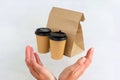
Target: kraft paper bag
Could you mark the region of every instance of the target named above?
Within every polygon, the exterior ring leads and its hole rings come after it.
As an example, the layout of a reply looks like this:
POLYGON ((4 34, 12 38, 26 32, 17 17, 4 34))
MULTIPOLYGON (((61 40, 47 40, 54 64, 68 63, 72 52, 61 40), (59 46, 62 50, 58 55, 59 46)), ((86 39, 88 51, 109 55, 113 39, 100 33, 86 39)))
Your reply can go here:
POLYGON ((49 28, 53 31, 58 31, 60 30, 66 33, 67 35, 67 41, 65 49, 65 51, 64 55, 71 57, 82 52, 83 50, 84 52, 84 44, 82 30, 80 23, 80 21, 84 21, 85 19, 83 13, 69 10, 55 7, 53 7, 49 15, 48 24, 47 22, 47 27, 49 28))

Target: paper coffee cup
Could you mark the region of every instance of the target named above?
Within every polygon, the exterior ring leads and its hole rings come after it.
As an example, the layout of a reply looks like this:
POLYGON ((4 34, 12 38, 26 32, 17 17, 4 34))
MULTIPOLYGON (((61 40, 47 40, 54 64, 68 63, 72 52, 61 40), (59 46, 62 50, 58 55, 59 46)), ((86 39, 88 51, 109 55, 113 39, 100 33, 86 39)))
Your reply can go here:
POLYGON ((38 28, 37 30, 36 28, 35 35, 36 33, 36 38, 38 51, 40 53, 45 53, 49 52, 50 45, 49 42, 49 38, 48 37, 51 31, 49 28, 38 28))
POLYGON ((62 58, 64 53, 66 41, 67 37, 66 34, 60 31, 58 32, 51 32, 49 37, 50 39, 50 45, 51 57, 54 59, 58 60, 62 58))

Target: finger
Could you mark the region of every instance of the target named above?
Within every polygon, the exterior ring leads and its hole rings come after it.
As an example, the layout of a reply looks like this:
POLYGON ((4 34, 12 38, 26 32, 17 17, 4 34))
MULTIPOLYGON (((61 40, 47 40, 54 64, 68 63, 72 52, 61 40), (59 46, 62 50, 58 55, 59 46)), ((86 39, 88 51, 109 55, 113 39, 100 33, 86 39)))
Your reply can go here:
POLYGON ((73 73, 78 71, 79 69, 79 67, 83 66, 84 63, 86 59, 87 58, 83 57, 81 58, 74 64, 75 68, 74 67, 73 73))
POLYGON ((31 46, 30 53, 30 60, 33 60, 34 62, 34 52, 32 47, 31 46))
POLYGON ((79 65, 84 63, 86 59, 85 57, 81 57, 83 58, 78 59, 77 64, 79 64, 79 65))
POLYGON ((30 53, 30 61, 32 66, 36 66, 37 65, 38 66, 37 62, 35 61, 35 57, 34 52, 32 47, 31 46, 30 53))
POLYGON ((33 68, 33 66, 37 65, 37 64, 34 58, 35 58, 33 49, 34 48, 30 47, 29 52, 30 61, 29 62, 29 67, 33 68))
POLYGON ((77 60, 77 61, 74 65, 75 69, 80 65, 81 65, 85 62, 86 58, 85 57, 81 57, 81 58, 77 60))
MULTIPOLYGON (((87 53, 85 57, 85 59, 82 63, 83 65, 78 66, 78 67, 75 72, 75 75, 78 77, 83 74, 83 73, 89 65, 91 63, 94 49, 92 48, 90 48, 87 53)), ((79 60, 78 59, 78 61, 79 61, 79 60)), ((81 60, 80 61, 81 63, 81 60)))
POLYGON ((94 48, 90 48, 87 53, 85 57, 86 57, 86 59, 85 64, 87 68, 89 65, 92 61, 93 54, 94 50, 94 48))
POLYGON ((76 64, 78 64, 76 68, 74 70, 72 74, 77 78, 85 71, 85 65, 84 64, 86 60, 86 57, 83 57, 79 59, 76 64))
POLYGON ((27 63, 29 69, 32 75, 37 76, 35 77, 39 77, 39 71, 37 71, 41 68, 35 60, 34 57, 35 59, 34 52, 34 51, 32 47, 28 46, 27 53, 27 55, 29 55, 29 60, 30 58, 29 63, 27 63), (28 54, 28 53, 29 53, 30 54, 28 54))
POLYGON ((26 48, 25 55, 26 53, 25 61, 27 65, 28 66, 29 66, 30 60, 30 51, 31 47, 30 46, 26 46, 26 48))
POLYGON ((36 61, 39 65, 43 66, 43 65, 37 53, 34 52, 34 54, 36 61))
POLYGON ((31 67, 30 63, 31 61, 30 62, 31 56, 32 51, 33 51, 31 46, 26 46, 26 53, 25 51, 26 55, 26 60, 25 58, 26 62, 27 66, 28 66, 29 70, 33 76, 37 78, 38 77, 39 77, 36 71, 31 67))
POLYGON ((29 67, 29 70, 33 76, 37 79, 39 78, 39 75, 38 74, 33 68, 29 67))
POLYGON ((92 58, 93 52, 94 52, 94 48, 90 48, 87 52, 86 56, 84 57, 88 58, 92 58))
POLYGON ((36 61, 41 61, 39 60, 38 60, 39 58, 40 57, 34 55, 34 51, 32 47, 31 46, 30 53, 30 63, 29 68, 32 68, 34 71, 35 72, 39 75, 41 73, 42 69, 43 69, 41 65, 36 62, 36 61), (37 57, 37 60, 35 60, 36 58, 37 57))
POLYGON ((78 78, 84 73, 86 68, 85 67, 84 65, 80 65, 76 70, 77 71, 74 71, 73 75, 77 78, 78 78))
POLYGON ((38 70, 41 70, 41 65, 38 64, 34 58, 35 58, 35 56, 33 50, 34 49, 31 49, 30 58, 30 68, 31 66, 34 70, 35 71, 38 73, 41 72, 38 70))

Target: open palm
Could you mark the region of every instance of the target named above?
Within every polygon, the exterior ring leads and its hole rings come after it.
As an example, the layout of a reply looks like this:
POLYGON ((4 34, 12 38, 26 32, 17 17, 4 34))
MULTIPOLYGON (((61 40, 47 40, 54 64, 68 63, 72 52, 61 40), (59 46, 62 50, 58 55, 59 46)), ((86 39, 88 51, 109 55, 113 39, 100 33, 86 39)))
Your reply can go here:
POLYGON ((32 75, 38 80, 54 80, 54 76, 45 68, 40 60, 38 55, 34 52, 32 47, 28 46, 26 48, 26 59, 25 60, 28 67, 32 75))
POLYGON ((81 58, 74 64, 64 69, 62 73, 60 74, 59 79, 60 80, 78 80, 78 79, 83 73, 83 71, 84 73, 86 69, 90 64, 92 60, 93 50, 93 48, 89 49, 86 55, 87 56, 85 56, 81 58))

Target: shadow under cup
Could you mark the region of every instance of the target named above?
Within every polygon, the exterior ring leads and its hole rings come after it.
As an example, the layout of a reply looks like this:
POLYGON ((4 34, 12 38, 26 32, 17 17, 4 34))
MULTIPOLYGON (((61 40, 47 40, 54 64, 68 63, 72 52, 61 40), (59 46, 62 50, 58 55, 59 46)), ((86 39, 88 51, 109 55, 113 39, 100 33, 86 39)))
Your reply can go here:
POLYGON ((64 54, 65 46, 67 38, 66 34, 60 31, 58 32, 51 32, 49 37, 50 39, 50 45, 51 57, 54 59, 58 60, 62 58, 64 54))
POLYGON ((36 38, 38 51, 40 53, 45 53, 49 52, 50 45, 49 41, 49 37, 48 37, 51 32, 52 31, 48 28, 38 28, 37 30, 36 28, 35 35, 36 33, 36 38))

